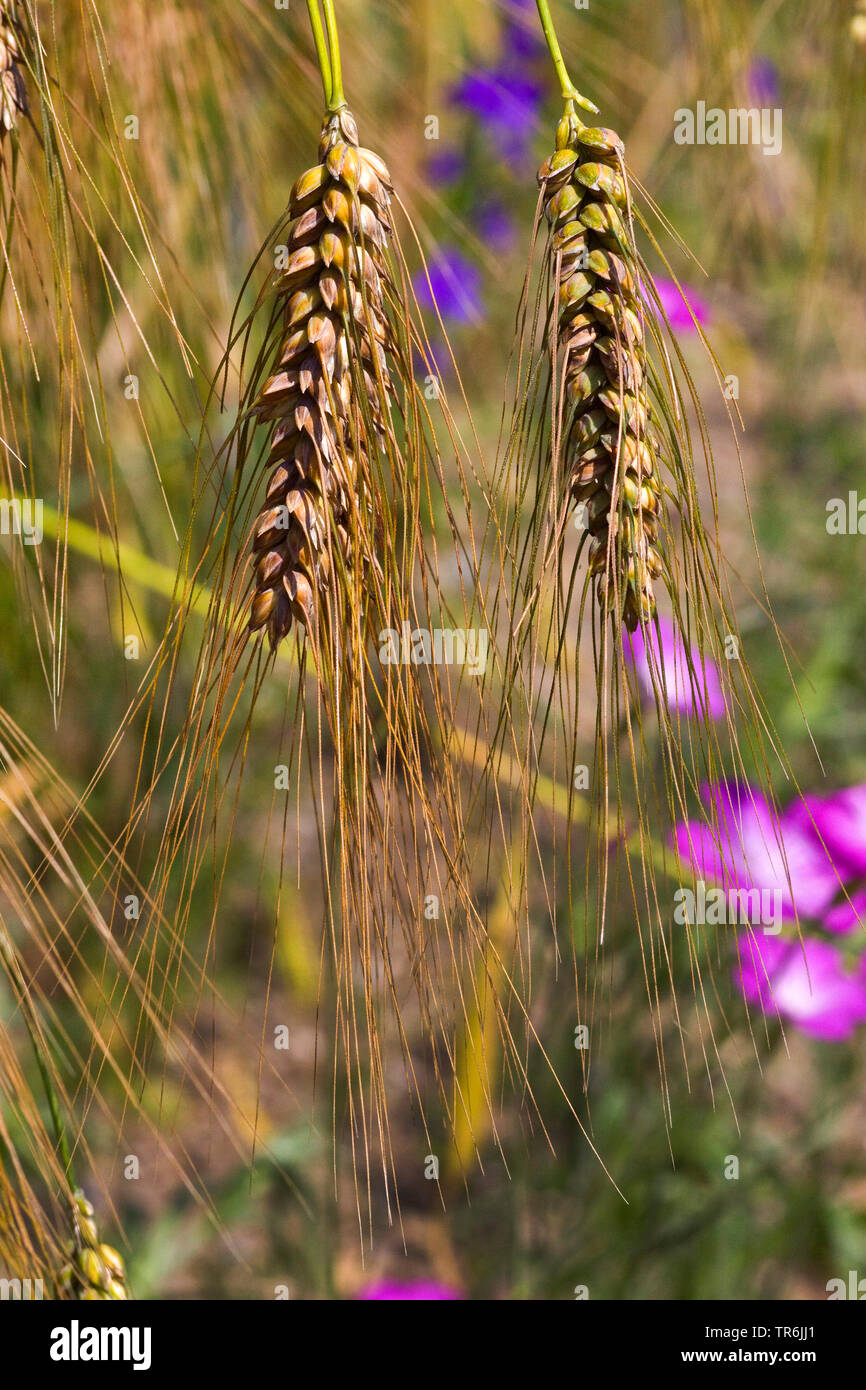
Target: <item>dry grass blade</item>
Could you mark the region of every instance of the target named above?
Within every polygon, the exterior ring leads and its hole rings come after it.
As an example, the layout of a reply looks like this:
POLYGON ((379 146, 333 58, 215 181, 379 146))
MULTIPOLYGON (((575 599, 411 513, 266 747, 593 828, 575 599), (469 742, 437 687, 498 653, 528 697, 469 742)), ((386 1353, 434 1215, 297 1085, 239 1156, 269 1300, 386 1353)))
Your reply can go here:
POLYGON ((32 627, 55 718, 59 717, 66 672, 70 571, 63 527, 52 545, 41 543, 39 508, 54 504, 63 518, 87 515, 116 550, 128 516, 146 508, 151 498, 175 545, 177 532, 139 383, 150 373, 164 397, 157 404, 194 432, 200 423, 194 386, 199 345, 189 343, 175 313, 176 274, 153 211, 167 196, 166 184, 149 185, 150 166, 135 155, 140 147, 138 124, 152 113, 118 117, 119 68, 113 68, 100 16, 93 5, 63 7, 63 24, 56 23, 45 6, 22 0, 4 7, 0 45, 0 334, 0 485, 3 533, 16 538, 10 548, 20 606, 32 627), (141 480, 129 491, 128 444, 132 437, 149 457, 154 480, 141 480))

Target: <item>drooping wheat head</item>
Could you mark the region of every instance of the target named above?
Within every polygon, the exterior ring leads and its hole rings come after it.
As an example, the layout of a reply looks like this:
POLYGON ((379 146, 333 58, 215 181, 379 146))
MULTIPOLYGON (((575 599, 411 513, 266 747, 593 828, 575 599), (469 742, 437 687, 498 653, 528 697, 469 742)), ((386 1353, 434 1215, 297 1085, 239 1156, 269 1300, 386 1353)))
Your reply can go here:
MULTIPOLYGON (((464 1104, 453 1088, 454 1037, 470 1015, 491 947, 476 903, 462 783, 480 779, 468 745, 465 764, 453 757, 455 725, 482 726, 481 686, 465 665, 390 659, 407 631, 491 629, 486 592, 470 512, 483 486, 483 459, 469 461, 443 391, 425 396, 424 376, 434 369, 396 221, 411 226, 381 158, 360 146, 354 119, 343 104, 325 118, 317 165, 296 180, 285 215, 268 238, 278 262, 232 340, 226 370, 239 359, 237 417, 215 461, 204 440, 200 506, 207 549, 187 572, 212 586, 177 776, 147 897, 184 930, 217 814, 229 832, 217 851, 224 865, 247 759, 274 763, 274 742, 256 709, 259 693, 274 675, 286 684, 287 700, 276 756, 292 781, 288 796, 273 799, 264 851, 321 899, 328 965, 333 977, 334 1064, 368 1165, 376 1144, 390 1169, 385 1036, 392 1031, 408 1059, 407 1077, 420 1111, 428 1104, 410 1053, 416 1043, 402 1017, 407 986, 416 998, 426 1049, 434 1054, 435 1088, 451 1115, 464 1104), (319 854, 305 852, 296 869, 281 861, 317 834, 319 854), (440 457, 436 426, 448 432, 449 458, 440 457), (436 898, 437 915, 424 916, 426 898, 436 898)), ((491 998, 518 989, 495 963, 486 965, 491 998)), ((190 583, 171 622, 180 632, 192 610, 190 583)), ((504 1008, 492 1003, 493 1017, 507 1035, 504 1008)), ((148 786, 132 819, 147 817, 148 786)), ((156 682, 146 699, 170 697, 156 682)))
POLYGON ((563 462, 569 494, 576 504, 586 504, 590 537, 589 568, 602 606, 632 631, 651 620, 657 610, 653 582, 663 571, 658 539, 661 494, 652 408, 646 386, 644 318, 627 222, 628 196, 621 139, 611 130, 586 126, 574 110, 568 110, 557 127, 556 152, 543 163, 538 175, 551 234, 550 247, 556 297, 556 372, 564 381, 563 462))
MULTIPOLYGON (((359 146, 356 122, 346 107, 326 120, 319 148, 320 163, 299 177, 290 196, 289 258, 277 285, 285 334, 274 370, 254 407, 260 421, 275 422, 268 461, 271 473, 253 541, 257 572, 249 626, 254 630, 266 627, 273 647, 288 633, 294 618, 313 636, 326 610, 326 597, 359 567, 365 573, 376 566, 373 543, 375 526, 368 483, 371 432, 381 447, 385 429, 380 395, 390 391, 388 356, 394 346, 383 298, 390 275, 384 254, 388 241, 391 180, 383 160, 359 146)), ((331 610, 338 621, 340 603, 331 610)))
MULTIPOLYGON (((565 948, 574 956, 576 1017, 590 1021, 601 1007, 608 954, 638 940, 663 1093, 671 1046, 688 1069, 696 1055, 704 1065, 716 1047, 706 979, 715 963, 690 937, 686 953, 670 937, 669 885, 691 880, 670 847, 670 826, 693 817, 716 844, 727 834, 699 789, 723 775, 767 784, 773 759, 789 771, 765 705, 752 680, 735 618, 733 592, 719 528, 715 466, 703 408, 637 240, 639 234, 673 275, 652 226, 672 231, 626 165, 623 143, 613 131, 587 122, 577 109, 597 109, 575 90, 565 69, 546 0, 537 4, 565 103, 554 152, 539 170, 540 197, 532 248, 544 213, 549 229, 542 278, 534 294, 531 262, 518 314, 512 423, 506 457, 513 483, 511 611, 509 717, 501 723, 497 746, 513 771, 512 815, 525 815, 525 801, 554 809, 550 845, 525 836, 526 861, 546 898, 555 937, 558 895, 566 896, 568 919, 584 921, 582 960, 570 935, 565 948), (676 678, 662 652, 661 622, 672 623, 683 654, 676 678), (724 687, 723 710, 708 714, 707 663, 719 665, 724 687), (691 691, 695 718, 684 717, 674 687, 691 691), (682 1019, 689 1010, 701 1046, 688 1047, 682 1019), (646 652, 646 687, 637 682, 636 650, 646 652)), ((724 376, 708 348, 720 385, 724 376)))

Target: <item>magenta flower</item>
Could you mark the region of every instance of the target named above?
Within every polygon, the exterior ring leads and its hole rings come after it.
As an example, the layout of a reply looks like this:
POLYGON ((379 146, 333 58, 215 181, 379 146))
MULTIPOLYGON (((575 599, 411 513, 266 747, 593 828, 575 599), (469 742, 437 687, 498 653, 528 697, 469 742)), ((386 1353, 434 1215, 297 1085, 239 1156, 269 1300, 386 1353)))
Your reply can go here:
POLYGON ((826 845, 827 849, 839 868, 841 877, 866 875, 866 784, 861 784, 829 795, 810 798, 808 804, 814 818, 815 827, 826 845))
POLYGON ((820 940, 793 941, 748 933, 740 939, 741 955, 740 977, 746 1000, 759 1005, 767 1013, 776 1013, 795 1024, 804 1034, 821 1040, 838 1042, 848 1038, 856 1026, 866 1020, 866 973, 861 969, 861 978, 846 973, 838 948, 820 940))
POLYGON ((707 302, 687 286, 680 287, 672 280, 656 276, 654 283, 664 314, 674 332, 696 332, 695 320, 702 328, 708 324, 710 317, 710 311, 707 302))
MULTIPOLYGON (((720 828, 718 838, 700 821, 678 825, 673 836, 677 851, 702 875, 730 889, 771 892, 778 917, 789 920, 796 914, 820 921, 826 929, 844 934, 866 916, 866 888, 851 892, 851 902, 835 903, 845 865, 836 865, 818 839, 812 818, 816 803, 797 803, 777 815, 759 789, 746 785, 721 783, 703 789, 704 799, 714 801, 720 828)), ((740 938, 739 982, 748 1001, 793 1023, 806 1035, 828 1041, 843 1041, 866 1017, 866 954, 861 958, 857 972, 851 974, 838 947, 820 939, 792 940, 775 934, 750 931, 740 938)), ((859 804, 855 796, 842 803, 849 810, 859 804)))
POLYGON ((699 875, 727 889, 758 890, 773 895, 783 918, 805 917, 820 918, 831 905, 840 884, 832 864, 814 834, 805 807, 796 805, 777 815, 760 790, 747 784, 719 783, 702 788, 704 800, 714 803, 718 821, 718 837, 703 820, 681 823, 674 829, 673 844, 681 857, 692 864, 699 875))
POLYGON ((639 688, 649 700, 653 700, 656 687, 663 693, 669 709, 690 717, 720 719, 726 712, 719 670, 712 660, 703 658, 695 648, 688 649, 679 630, 669 618, 659 615, 656 621, 644 630, 639 628, 630 636, 624 635, 624 654, 634 662, 639 688))
POLYGON ((822 924, 826 929, 841 934, 847 933, 857 928, 863 930, 866 925, 866 890, 861 889, 849 893, 848 898, 828 909, 822 920, 822 924))
POLYGON ((360 1300, 393 1301, 417 1300, 424 1301, 445 1301, 462 1300, 463 1294, 455 1289, 430 1280, 418 1280, 406 1283, 383 1281, 367 1286, 355 1296, 360 1300))
POLYGON ((442 246, 428 261, 427 274, 422 268, 413 278, 413 286, 419 304, 431 308, 437 305, 442 317, 457 322, 468 322, 481 316, 480 282, 480 270, 454 246, 442 246))

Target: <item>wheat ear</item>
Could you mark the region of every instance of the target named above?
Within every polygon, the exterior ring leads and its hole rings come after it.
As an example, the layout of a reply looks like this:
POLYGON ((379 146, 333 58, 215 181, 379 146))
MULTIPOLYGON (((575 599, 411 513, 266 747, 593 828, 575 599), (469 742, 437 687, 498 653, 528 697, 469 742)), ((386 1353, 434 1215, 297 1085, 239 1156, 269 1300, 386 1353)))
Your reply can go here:
POLYGON ((290 196, 289 258, 278 283, 285 333, 275 369, 254 406, 260 420, 276 422, 268 459, 271 475, 253 538, 257 572, 249 626, 254 630, 266 627, 274 648, 288 632, 294 617, 315 637, 316 615, 324 613, 322 601, 337 566, 350 571, 360 535, 364 537, 357 560, 365 567, 372 563, 368 517, 370 504, 364 480, 368 473, 368 429, 383 437, 381 390, 391 391, 386 358, 393 342, 382 298, 388 278, 385 253, 388 244, 391 179, 382 159, 359 146, 356 122, 346 106, 326 119, 319 147, 320 163, 299 177, 290 196))
POLYGON ((16 31, 17 26, 14 6, 2 5, 0 9, 0 139, 17 124, 19 116, 27 111, 26 89, 20 66, 21 54, 16 31))
POLYGON ((68 1261, 58 1274, 58 1287, 67 1298, 84 1301, 111 1300, 127 1300, 129 1296, 124 1260, 114 1248, 101 1242, 94 1218, 94 1209, 81 1190, 75 1189, 71 1212, 72 1238, 67 1247, 68 1261))
POLYGON ((568 490, 574 502, 588 506, 589 563, 603 607, 622 617, 630 631, 651 620, 657 610, 652 582, 663 573, 658 534, 661 493, 658 471, 659 444, 652 426, 652 409, 646 387, 644 321, 629 231, 624 215, 628 200, 622 142, 612 130, 585 126, 573 108, 565 111, 557 129, 555 153, 543 163, 538 175, 551 232, 550 247, 557 295, 556 371, 563 374, 565 391, 564 458, 568 490))

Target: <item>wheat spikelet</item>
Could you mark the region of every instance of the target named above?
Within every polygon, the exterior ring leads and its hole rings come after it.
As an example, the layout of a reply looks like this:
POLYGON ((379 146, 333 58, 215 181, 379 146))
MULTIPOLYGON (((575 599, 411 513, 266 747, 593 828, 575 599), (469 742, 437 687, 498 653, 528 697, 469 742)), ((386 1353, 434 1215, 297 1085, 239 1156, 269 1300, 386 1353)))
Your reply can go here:
POLYGON ((614 131, 585 126, 573 111, 567 111, 557 128, 556 151, 541 167, 539 176, 551 237, 557 295, 557 370, 564 378, 566 415, 564 453, 569 492, 574 502, 587 504, 590 535, 589 561, 600 603, 622 617, 630 631, 652 619, 656 610, 653 582, 663 571, 658 544, 661 489, 658 473, 658 447, 646 385, 644 328, 629 230, 623 215, 628 202, 622 143, 614 131))
POLYGON ((15 7, 3 5, 0 9, 0 139, 16 125, 19 116, 27 111, 26 89, 20 67, 21 55, 16 32, 15 7))
POLYGON ((67 1298, 80 1301, 125 1300, 129 1298, 124 1261, 114 1248, 101 1242, 95 1221, 93 1207, 79 1188, 74 1194, 72 1209, 72 1223, 73 1237, 67 1247, 68 1261, 58 1274, 58 1286, 67 1298))
POLYGON ((274 648, 289 631, 293 617, 312 633, 335 567, 350 570, 359 534, 368 533, 357 559, 363 567, 372 563, 367 520, 361 513, 371 511, 364 481, 368 471, 369 430, 382 437, 381 387, 390 388, 386 356, 393 344, 383 299, 388 274, 384 257, 390 226, 388 217, 391 183, 386 166, 375 154, 359 147, 355 120, 345 107, 325 122, 319 148, 320 163, 299 177, 290 196, 289 259, 278 284, 286 335, 274 370, 254 407, 260 420, 276 421, 267 465, 273 470, 255 529, 256 584, 250 619, 251 630, 266 627, 274 648))

